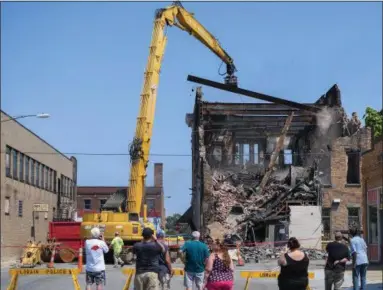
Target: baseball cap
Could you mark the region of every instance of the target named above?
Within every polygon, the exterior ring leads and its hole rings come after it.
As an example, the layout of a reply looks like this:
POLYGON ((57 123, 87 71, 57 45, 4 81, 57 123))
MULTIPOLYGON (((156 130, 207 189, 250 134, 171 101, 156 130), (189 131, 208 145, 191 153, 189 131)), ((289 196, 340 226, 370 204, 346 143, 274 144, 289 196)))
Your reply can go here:
POLYGON ((142 232, 142 236, 145 238, 150 238, 154 233, 152 229, 150 228, 144 228, 142 232))
POLYGON ((164 238, 165 236, 165 232, 161 230, 158 231, 156 236, 158 237, 156 238, 164 238))

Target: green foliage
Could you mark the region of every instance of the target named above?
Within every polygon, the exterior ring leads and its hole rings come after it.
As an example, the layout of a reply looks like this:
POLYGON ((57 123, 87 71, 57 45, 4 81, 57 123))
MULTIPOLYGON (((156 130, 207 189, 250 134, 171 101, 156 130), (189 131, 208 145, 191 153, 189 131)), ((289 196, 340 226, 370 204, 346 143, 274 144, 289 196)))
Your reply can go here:
POLYGON ((365 121, 365 125, 373 129, 374 135, 375 138, 383 135, 383 109, 380 111, 375 110, 369 107, 367 107, 364 115, 363 118, 365 121))
MULTIPOLYGON (((177 224, 178 219, 182 216, 181 215, 177 213, 174 214, 166 217, 166 234, 170 235, 174 235, 177 234, 176 226, 177 224)), ((178 233, 183 234, 189 233, 188 232, 188 226, 186 225, 182 225, 180 228, 178 233)))

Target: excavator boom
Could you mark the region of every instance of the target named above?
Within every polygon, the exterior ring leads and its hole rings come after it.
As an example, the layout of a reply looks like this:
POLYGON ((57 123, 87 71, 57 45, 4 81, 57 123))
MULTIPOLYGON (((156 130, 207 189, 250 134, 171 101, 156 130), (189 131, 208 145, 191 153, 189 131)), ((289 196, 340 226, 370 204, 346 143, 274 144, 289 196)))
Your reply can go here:
POLYGON ((175 4, 164 9, 158 10, 156 14, 150 47, 150 52, 144 76, 144 83, 141 94, 140 107, 137 122, 135 136, 130 147, 131 167, 127 203, 127 208, 129 215, 129 221, 138 221, 144 195, 144 190, 146 174, 146 169, 148 165, 149 153, 155 109, 160 70, 167 40, 165 33, 165 26, 175 26, 189 33, 197 39, 221 59, 226 65, 227 70, 226 72, 225 83, 235 86, 237 85, 237 79, 234 73, 236 70, 232 59, 221 46, 216 38, 212 35, 188 12, 179 4, 175 4))

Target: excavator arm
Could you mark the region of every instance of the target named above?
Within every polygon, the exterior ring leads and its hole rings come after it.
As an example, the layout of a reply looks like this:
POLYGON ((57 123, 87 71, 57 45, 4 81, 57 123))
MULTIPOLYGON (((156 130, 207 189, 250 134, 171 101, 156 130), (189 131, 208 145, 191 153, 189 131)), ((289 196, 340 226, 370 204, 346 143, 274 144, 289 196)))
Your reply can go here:
POLYGON ((232 59, 221 46, 216 38, 212 35, 188 12, 179 4, 175 4, 163 9, 158 10, 156 14, 150 48, 150 52, 144 76, 144 83, 141 94, 139 114, 137 121, 135 136, 130 147, 131 167, 127 203, 127 210, 129 214, 129 221, 138 221, 144 195, 145 186, 146 170, 148 164, 150 144, 155 111, 157 92, 159 81, 160 70, 167 40, 165 33, 166 26, 175 26, 189 33, 197 39, 221 59, 226 65, 227 70, 224 83, 237 86, 237 79, 234 73, 236 70, 232 59))

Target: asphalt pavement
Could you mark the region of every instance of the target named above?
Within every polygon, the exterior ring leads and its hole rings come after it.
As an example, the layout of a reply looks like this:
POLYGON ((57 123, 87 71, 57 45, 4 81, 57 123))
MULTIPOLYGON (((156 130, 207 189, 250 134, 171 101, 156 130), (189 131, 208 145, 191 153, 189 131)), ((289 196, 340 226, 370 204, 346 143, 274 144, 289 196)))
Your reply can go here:
MULTIPOLYGON (((68 290, 73 289, 73 283, 70 276, 21 276, 18 280, 18 290, 43 290, 47 289, 62 290, 68 290)), ((242 290, 245 286, 246 280, 240 277, 240 271, 263 270, 270 271, 276 268, 276 261, 271 261, 255 264, 247 264, 241 267, 236 267, 235 272, 235 285, 234 289, 242 290)), ((123 289, 127 277, 123 274, 121 268, 113 268, 112 265, 107 265, 107 274, 105 290, 112 289, 114 290, 123 289)), ((323 274, 323 263, 319 261, 313 261, 310 267, 310 271, 315 273, 315 278, 310 281, 310 287, 314 290, 324 289, 323 274)), ((252 279, 248 289, 261 290, 278 290, 276 279, 252 279)), ((7 268, 1 268, 1 289, 7 289, 10 279, 7 268)), ((172 278, 171 289, 183 289, 183 277, 177 276, 172 278)), ((368 290, 382 290, 381 286, 382 280, 378 281, 369 281, 369 285, 368 290)), ((350 289, 352 282, 349 271, 345 276, 344 289, 350 289)), ((78 277, 81 289, 85 289, 85 275, 81 273, 78 277)), ((71 268, 76 267, 76 264, 55 264, 55 268, 71 268)), ((182 268, 182 265, 173 265, 174 268, 182 268)), ((44 265, 38 268, 46 268, 46 265, 44 265)), ((133 290, 133 285, 129 288, 133 290)))

